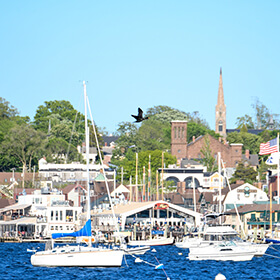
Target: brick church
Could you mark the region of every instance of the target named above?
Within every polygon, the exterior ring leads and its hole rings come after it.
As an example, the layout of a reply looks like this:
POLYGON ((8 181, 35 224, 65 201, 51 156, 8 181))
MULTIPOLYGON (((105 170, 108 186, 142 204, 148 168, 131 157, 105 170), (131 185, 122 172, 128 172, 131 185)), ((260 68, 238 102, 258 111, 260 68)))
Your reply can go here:
POLYGON ((198 159, 203 157, 201 153, 201 149, 205 146, 206 141, 209 141, 210 147, 212 151, 214 157, 216 157, 218 152, 221 152, 221 157, 227 168, 228 167, 236 167, 237 163, 242 160, 242 148, 243 144, 228 144, 226 141, 226 106, 224 102, 224 98, 222 76, 222 70, 220 70, 220 75, 218 93, 218 97, 217 104, 215 110, 215 132, 222 136, 218 140, 213 137, 209 135, 205 136, 201 136, 195 139, 194 136, 191 143, 187 143, 187 121, 171 121, 171 154, 176 156, 179 163, 183 159, 198 159))

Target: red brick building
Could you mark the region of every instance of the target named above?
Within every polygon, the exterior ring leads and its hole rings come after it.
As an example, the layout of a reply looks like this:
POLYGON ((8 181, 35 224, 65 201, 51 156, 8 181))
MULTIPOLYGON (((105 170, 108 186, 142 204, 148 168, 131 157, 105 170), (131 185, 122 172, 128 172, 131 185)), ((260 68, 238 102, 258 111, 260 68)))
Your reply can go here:
POLYGON ((194 137, 191 143, 187 144, 187 121, 173 121, 171 124, 171 154, 177 157, 179 163, 183 158, 194 159, 200 159, 204 157, 201 151, 206 145, 206 141, 209 141, 210 148, 212 152, 212 156, 216 157, 218 152, 222 153, 221 154, 221 158, 227 167, 235 167, 242 158, 242 148, 243 144, 228 144, 220 139, 218 140, 210 135, 199 136, 196 140, 194 137))
POLYGON ((217 153, 220 152, 221 154, 221 158, 225 164, 226 167, 236 167, 237 163, 242 160, 242 148, 243 144, 228 144, 219 140, 216 139, 210 135, 204 135, 206 136, 201 136, 196 139, 193 139, 193 142, 189 143, 187 146, 187 158, 197 158, 195 159, 203 158, 201 151, 205 146, 207 141, 209 140, 210 148, 212 152, 212 154, 215 158, 217 157, 217 153))

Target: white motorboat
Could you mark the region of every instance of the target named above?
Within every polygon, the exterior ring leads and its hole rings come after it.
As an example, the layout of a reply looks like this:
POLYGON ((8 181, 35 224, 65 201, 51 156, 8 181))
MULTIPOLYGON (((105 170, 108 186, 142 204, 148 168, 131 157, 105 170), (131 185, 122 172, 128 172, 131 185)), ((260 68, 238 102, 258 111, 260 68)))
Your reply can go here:
POLYGON ((207 226, 202 234, 201 232, 202 237, 186 237, 180 242, 174 244, 179 248, 190 248, 203 246, 208 245, 217 245, 226 241, 234 241, 238 246, 242 246, 249 247, 255 251, 255 256, 261 256, 265 253, 269 246, 269 244, 261 243, 260 244, 246 241, 244 241, 239 237, 237 232, 229 225, 216 225, 214 226, 207 226))
POLYGON ((229 241, 227 242, 223 242, 219 244, 215 245, 206 245, 195 248, 190 248, 190 251, 188 257, 189 260, 207 260, 228 261, 247 261, 251 260, 254 256, 256 252, 249 247, 239 246, 235 243, 233 241, 229 241))
MULTIPOLYGON (((31 264, 34 266, 39 266, 56 267, 60 266, 75 267, 120 267, 124 256, 124 251, 119 249, 97 248, 92 247, 92 241, 90 209, 89 163, 89 132, 87 114, 88 99, 87 98, 85 81, 83 82, 84 88, 85 116, 86 148, 87 182, 87 221, 84 227, 79 231, 71 233, 60 233, 52 234, 52 239, 69 236, 74 237, 88 236, 88 246, 86 247, 78 245, 72 246, 67 245, 59 247, 52 248, 53 246, 49 249, 47 248, 43 251, 37 252, 31 256, 31 264)), ((98 151, 100 151, 95 129, 93 124, 93 130, 95 134, 98 147, 98 151)), ((108 190, 107 181, 105 176, 105 182, 108 190)), ((102 162, 101 154, 99 154, 101 161, 102 162)), ((105 174, 104 169, 102 174, 105 174)), ((111 199, 110 202, 112 206, 111 199)), ((92 122, 94 124, 93 119, 92 122)))
POLYGON ((227 225, 217 225, 215 226, 210 226, 205 229, 201 243, 199 246, 205 244, 218 244, 225 241, 234 241, 238 246, 242 246, 249 247, 253 250, 255 251, 255 256, 262 256, 266 251, 269 246, 269 244, 262 243, 262 244, 255 243, 242 240, 238 235, 238 234, 231 226, 227 225))
POLYGON ((129 241, 128 245, 135 246, 155 246, 168 245, 172 245, 174 242, 174 237, 166 237, 156 236, 151 239, 143 240, 135 240, 129 241))

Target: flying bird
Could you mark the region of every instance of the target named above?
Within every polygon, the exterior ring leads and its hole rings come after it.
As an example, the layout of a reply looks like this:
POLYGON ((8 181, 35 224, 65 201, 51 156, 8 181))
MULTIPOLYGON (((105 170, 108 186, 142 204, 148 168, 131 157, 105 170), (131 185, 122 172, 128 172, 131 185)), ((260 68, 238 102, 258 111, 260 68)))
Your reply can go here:
POLYGON ((143 112, 141 108, 138 108, 138 115, 130 115, 136 119, 135 123, 136 122, 142 122, 144 120, 149 119, 149 117, 143 117, 143 112))

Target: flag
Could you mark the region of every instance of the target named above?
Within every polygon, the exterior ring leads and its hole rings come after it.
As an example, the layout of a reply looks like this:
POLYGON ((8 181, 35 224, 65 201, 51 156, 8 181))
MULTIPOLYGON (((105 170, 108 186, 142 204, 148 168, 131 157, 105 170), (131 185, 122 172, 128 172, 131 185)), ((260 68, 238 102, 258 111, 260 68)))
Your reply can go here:
POLYGON ((266 162, 267 165, 275 165, 279 163, 279 153, 275 153, 271 154, 268 158, 266 162))
POLYGON ((278 143, 277 138, 271 140, 266 143, 261 143, 260 146, 260 150, 259 154, 261 155, 265 155, 270 154, 276 152, 278 152, 278 143))

